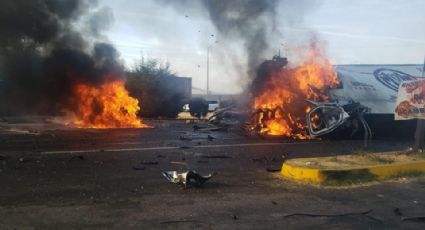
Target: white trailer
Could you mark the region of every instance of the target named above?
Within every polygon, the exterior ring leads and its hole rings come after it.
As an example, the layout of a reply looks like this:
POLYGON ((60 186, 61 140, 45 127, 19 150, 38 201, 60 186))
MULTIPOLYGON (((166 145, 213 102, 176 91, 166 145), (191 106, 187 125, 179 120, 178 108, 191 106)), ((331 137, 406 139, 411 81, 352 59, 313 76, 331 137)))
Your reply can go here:
POLYGON ((398 87, 401 81, 414 80, 422 77, 423 66, 418 64, 407 64, 405 65, 340 65, 336 66, 337 75, 340 81, 339 87, 329 91, 330 98, 329 103, 317 102, 310 102, 314 104, 313 108, 307 115, 307 122, 310 135, 316 137, 331 133, 336 130, 350 128, 353 135, 362 125, 366 136, 370 136, 372 132, 368 124, 373 123, 375 127, 383 126, 387 122, 393 121, 394 112, 396 101, 398 87), (373 122, 366 122, 368 120, 373 122))

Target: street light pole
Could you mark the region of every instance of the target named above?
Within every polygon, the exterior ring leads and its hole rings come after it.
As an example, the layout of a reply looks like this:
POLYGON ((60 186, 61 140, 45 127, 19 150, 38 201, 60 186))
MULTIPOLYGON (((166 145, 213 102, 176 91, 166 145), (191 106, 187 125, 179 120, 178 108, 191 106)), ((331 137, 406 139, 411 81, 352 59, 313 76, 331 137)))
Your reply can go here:
POLYGON ((217 43, 217 41, 214 42, 207 47, 207 71, 206 75, 207 77, 206 81, 207 79, 206 86, 206 95, 209 95, 210 92, 209 87, 209 57, 210 49, 213 45, 217 43))

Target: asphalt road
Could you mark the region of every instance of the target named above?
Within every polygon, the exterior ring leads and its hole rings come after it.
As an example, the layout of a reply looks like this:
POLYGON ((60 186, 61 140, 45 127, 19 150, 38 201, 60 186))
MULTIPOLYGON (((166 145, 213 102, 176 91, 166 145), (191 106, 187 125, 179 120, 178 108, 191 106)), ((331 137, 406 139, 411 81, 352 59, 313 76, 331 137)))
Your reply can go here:
POLYGON ((108 130, 72 129, 50 124, 30 123, 0 124, 0 229, 425 229, 425 221, 402 220, 394 211, 397 207, 406 216, 425 216, 425 178, 408 179, 404 178, 386 182, 340 188, 318 187, 292 182, 281 178, 279 174, 265 170, 279 168, 283 160, 294 157, 402 150, 406 149, 411 143, 403 141, 376 141, 367 149, 362 149, 362 141, 296 141, 273 138, 247 137, 240 131, 202 133, 193 131, 192 125, 181 121, 148 121, 156 127, 152 129, 122 129, 108 130), (189 168, 204 174, 212 172, 218 173, 201 188, 186 188, 170 183, 161 175, 161 171, 174 170, 185 170, 189 168), (332 216, 322 216, 290 215, 296 213, 323 214, 332 216), (144 161, 155 162, 159 164, 143 164, 144 161), (359 213, 369 211, 367 215, 359 213))

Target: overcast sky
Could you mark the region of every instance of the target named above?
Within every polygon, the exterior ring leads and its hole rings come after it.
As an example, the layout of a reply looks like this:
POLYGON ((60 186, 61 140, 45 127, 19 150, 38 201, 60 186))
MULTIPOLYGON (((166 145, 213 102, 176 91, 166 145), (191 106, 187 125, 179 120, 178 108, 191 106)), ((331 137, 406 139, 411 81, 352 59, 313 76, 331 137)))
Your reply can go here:
MULTIPOLYGON (((276 9, 277 30, 280 32, 269 41, 270 50, 264 58, 270 58, 280 50, 291 58, 291 48, 305 41, 305 37, 314 37, 326 44, 326 51, 334 64, 357 64, 422 63, 425 55, 425 0, 419 0, 312 0, 310 4, 292 7, 291 2, 297 5, 297 1, 283 0, 284 4, 276 9)), ((194 4, 178 10, 165 4, 160 4, 154 0, 99 0, 99 5, 111 7, 114 15, 114 23, 106 33, 110 42, 116 46, 127 67, 131 68, 136 60, 140 60, 142 56, 170 63, 172 70, 182 76, 192 77, 194 87, 205 88, 207 46, 217 41, 210 49, 210 85, 212 92, 233 93, 242 90, 247 69, 246 54, 243 46, 236 40, 222 39, 209 19, 208 13, 194 4)))

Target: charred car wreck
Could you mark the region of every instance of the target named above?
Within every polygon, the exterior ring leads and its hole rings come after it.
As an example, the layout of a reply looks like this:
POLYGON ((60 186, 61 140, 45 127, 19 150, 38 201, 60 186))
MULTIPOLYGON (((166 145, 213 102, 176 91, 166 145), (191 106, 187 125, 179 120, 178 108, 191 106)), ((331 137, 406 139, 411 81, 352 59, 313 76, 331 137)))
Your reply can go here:
POLYGON ((250 90, 253 96, 251 113, 250 130, 259 133, 269 135, 278 135, 301 139, 305 139, 318 137, 325 138, 364 138, 365 142, 373 136, 378 137, 387 136, 411 136, 415 125, 413 121, 394 121, 394 112, 398 86, 401 81, 418 79, 423 71, 421 65, 344 65, 332 66, 329 61, 316 61, 322 57, 316 54, 310 61, 295 67, 288 66, 288 62, 286 58, 278 56, 264 62, 259 66, 256 77, 253 81, 250 90))
POLYGON ((421 77, 422 69, 421 65, 340 65, 335 67, 339 81, 338 87, 329 91, 329 103, 311 102, 313 106, 312 110, 308 113, 306 118, 308 130, 311 136, 315 137, 322 136, 334 137, 337 135, 345 137, 361 137, 370 138, 374 134, 377 138, 384 136, 405 136, 409 138, 412 136, 415 125, 415 121, 394 121, 394 113, 398 88, 401 81, 414 80, 421 77), (317 113, 319 119, 313 119, 317 113))

